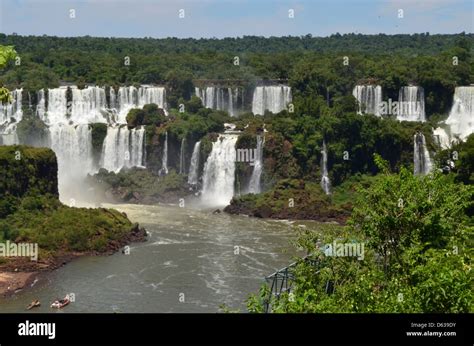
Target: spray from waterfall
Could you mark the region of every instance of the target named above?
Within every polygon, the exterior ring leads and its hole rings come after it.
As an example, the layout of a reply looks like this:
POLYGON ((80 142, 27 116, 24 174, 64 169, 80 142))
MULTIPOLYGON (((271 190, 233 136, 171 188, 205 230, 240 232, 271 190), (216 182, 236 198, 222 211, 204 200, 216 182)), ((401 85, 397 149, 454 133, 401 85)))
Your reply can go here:
POLYGON ((194 146, 190 164, 190 167, 188 175, 188 184, 193 185, 197 185, 198 181, 199 160, 200 156, 200 147, 201 141, 197 141, 194 146))
POLYGON ((330 181, 328 174, 327 161, 327 150, 325 141, 323 141, 323 146, 321 151, 322 155, 321 164, 322 175, 321 182, 321 186, 324 192, 328 195, 331 193, 330 190, 331 186, 330 181))
POLYGON ((83 180, 89 173, 93 173, 96 169, 93 164, 92 153, 92 145, 91 130, 88 124, 71 125, 67 124, 59 124, 49 127, 51 149, 56 153, 58 164, 58 183, 61 200, 66 201, 72 198, 77 200, 82 193, 82 184, 83 180))

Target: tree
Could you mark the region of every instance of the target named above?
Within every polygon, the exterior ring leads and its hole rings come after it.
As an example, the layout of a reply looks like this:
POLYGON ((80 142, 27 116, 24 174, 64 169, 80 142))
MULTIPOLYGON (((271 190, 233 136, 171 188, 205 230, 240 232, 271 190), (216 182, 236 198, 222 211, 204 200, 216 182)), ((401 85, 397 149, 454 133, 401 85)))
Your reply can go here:
MULTIPOLYGON (((377 156, 375 160, 383 174, 370 186, 361 190, 347 228, 330 232, 305 230, 300 236, 297 245, 305 248, 320 265, 314 265, 300 259, 295 269, 292 294, 283 293, 280 298, 271 300, 273 311, 283 312, 472 312, 474 297, 472 290, 471 260, 472 254, 469 238, 473 233, 472 219, 467 212, 473 205, 474 187, 470 185, 455 184, 453 176, 437 173, 423 177, 414 176, 411 172, 404 168, 397 174, 390 173, 387 163, 377 156), (321 244, 364 242, 365 249, 362 261, 352 257, 326 257, 321 250, 321 244), (328 283, 334 288, 332 293, 325 289, 328 283)), ((268 295, 251 296, 248 302, 249 310, 258 312, 268 295)))
MULTIPOLYGON (((1 46, 0 44, 0 70, 4 68, 5 68, 9 61, 13 60, 17 54, 12 46, 1 46)), ((10 101, 11 98, 8 89, 7 89, 0 84, 0 102, 6 102, 10 101)))

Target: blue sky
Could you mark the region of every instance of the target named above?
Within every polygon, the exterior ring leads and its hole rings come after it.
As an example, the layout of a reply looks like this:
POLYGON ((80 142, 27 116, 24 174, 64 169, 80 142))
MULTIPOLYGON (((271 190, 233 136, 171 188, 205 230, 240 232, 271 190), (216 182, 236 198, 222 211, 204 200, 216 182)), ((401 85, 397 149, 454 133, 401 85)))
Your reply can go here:
POLYGON ((10 34, 14 32, 23 35, 89 36, 116 37, 215 37, 219 38, 248 35, 271 36, 304 35, 309 33, 315 36, 326 36, 337 32, 341 33, 388 34, 429 32, 433 33, 444 33, 473 32, 474 0, 213 0, 0 0, 0 32, 10 34), (179 19, 179 9, 184 9, 185 18, 179 19), (290 9, 294 10, 294 19, 288 17, 290 9), (75 18, 70 18, 70 9, 75 11, 75 18), (403 18, 398 18, 399 9, 403 10, 403 18))

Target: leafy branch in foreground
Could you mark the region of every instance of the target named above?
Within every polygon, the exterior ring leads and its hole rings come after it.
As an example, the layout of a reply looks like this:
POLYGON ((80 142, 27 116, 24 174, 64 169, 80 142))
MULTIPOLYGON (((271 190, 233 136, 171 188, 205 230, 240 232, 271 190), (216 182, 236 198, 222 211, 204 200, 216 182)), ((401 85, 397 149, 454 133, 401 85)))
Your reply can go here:
MULTIPOLYGON (((455 184, 453 176, 436 173, 423 177, 419 177, 402 168, 398 174, 392 174, 379 156, 374 159, 383 173, 370 187, 362 189, 348 225, 343 231, 323 237, 320 232, 306 231, 299 236, 299 244, 311 252, 319 264, 315 266, 301 259, 294 271, 295 278, 291 292, 282 293, 279 299, 272 299, 271 304, 273 312, 439 312, 472 312, 474 297, 472 289, 473 281, 471 270, 472 247, 469 241, 474 230, 472 215, 467 211, 472 209, 474 189, 472 185, 455 184), (321 244, 330 244, 335 241, 345 243, 363 241, 365 246, 363 259, 352 257, 326 256, 323 252, 321 244), (328 282, 334 288, 328 293, 328 282)), ((248 308, 250 312, 262 312, 263 301, 268 297, 260 299, 250 298, 248 308)))

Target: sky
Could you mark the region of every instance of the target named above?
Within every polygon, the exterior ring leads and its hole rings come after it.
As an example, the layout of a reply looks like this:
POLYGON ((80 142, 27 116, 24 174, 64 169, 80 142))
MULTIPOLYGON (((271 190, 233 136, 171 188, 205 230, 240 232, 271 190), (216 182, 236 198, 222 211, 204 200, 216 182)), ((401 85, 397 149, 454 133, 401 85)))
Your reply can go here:
POLYGON ((245 35, 270 36, 296 36, 310 34, 314 36, 326 36, 337 33, 388 34, 406 34, 426 32, 447 34, 463 32, 474 33, 474 0, 0 0, 0 32, 8 34, 29 35, 79 36, 122 37, 180 37, 207 38, 240 37, 245 35))

